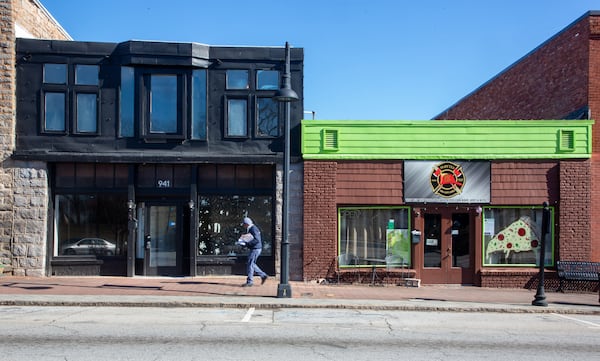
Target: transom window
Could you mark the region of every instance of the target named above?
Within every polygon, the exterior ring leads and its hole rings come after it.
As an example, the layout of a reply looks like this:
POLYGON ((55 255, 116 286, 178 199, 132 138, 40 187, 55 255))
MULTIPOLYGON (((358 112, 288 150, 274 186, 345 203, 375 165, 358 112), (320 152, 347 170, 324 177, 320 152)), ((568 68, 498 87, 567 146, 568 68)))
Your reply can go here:
POLYGON ((67 64, 53 64, 47 63, 49 64, 44 64, 43 73, 43 82, 47 84, 67 84, 67 64))
POLYGON ((226 77, 226 88, 229 90, 245 90, 249 89, 249 70, 227 70, 226 77))
POLYGON ((95 86, 99 85, 99 81, 98 77, 99 67, 96 65, 75 65, 75 84, 80 85, 91 85, 95 86))
POLYGON ((256 88, 258 90, 279 90, 279 72, 274 70, 258 70, 256 80, 257 81, 256 88))

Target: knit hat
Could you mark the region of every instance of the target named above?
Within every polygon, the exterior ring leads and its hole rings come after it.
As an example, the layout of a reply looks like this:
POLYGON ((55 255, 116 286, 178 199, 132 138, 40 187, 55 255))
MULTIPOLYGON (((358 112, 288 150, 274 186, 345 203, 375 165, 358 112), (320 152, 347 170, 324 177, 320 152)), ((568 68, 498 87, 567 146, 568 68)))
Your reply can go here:
POLYGON ((254 222, 250 219, 252 218, 246 217, 243 219, 243 223, 248 225, 252 225, 253 223, 254 222))

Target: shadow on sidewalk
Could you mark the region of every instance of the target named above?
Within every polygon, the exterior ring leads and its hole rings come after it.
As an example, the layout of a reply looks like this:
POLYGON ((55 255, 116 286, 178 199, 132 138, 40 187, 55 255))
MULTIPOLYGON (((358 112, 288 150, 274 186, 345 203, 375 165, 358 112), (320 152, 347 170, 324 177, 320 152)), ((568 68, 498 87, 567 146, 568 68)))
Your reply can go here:
POLYGON ((42 282, 30 280, 20 280, 0 283, 0 288, 4 290, 6 294, 17 294, 92 295, 142 295, 165 296, 225 296, 248 297, 275 297, 276 292, 267 285, 248 288, 242 288, 240 283, 232 282, 198 281, 170 281, 158 280, 153 281, 143 280, 143 284, 137 281, 118 283, 105 283, 95 279, 78 278, 61 283, 51 282, 42 282))

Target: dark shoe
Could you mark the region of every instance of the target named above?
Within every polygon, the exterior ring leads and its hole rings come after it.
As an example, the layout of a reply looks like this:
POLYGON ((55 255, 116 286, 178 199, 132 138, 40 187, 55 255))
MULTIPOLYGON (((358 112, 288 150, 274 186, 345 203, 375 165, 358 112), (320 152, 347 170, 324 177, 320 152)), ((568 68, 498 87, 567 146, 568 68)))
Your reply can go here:
POLYGON ((251 287, 254 285, 251 283, 246 283, 241 286, 243 287, 251 287))
POLYGON ((266 281, 268 277, 269 276, 264 275, 266 276, 261 277, 261 285, 263 285, 266 281))

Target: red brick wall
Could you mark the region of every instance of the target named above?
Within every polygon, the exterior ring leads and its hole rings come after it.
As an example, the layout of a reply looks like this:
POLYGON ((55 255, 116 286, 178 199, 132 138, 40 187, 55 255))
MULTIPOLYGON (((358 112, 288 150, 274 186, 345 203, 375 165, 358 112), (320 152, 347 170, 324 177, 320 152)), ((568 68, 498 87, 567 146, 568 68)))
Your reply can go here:
POLYGON ((438 119, 560 119, 566 115, 586 105, 588 100, 588 56, 589 22, 587 17, 578 21, 505 70, 438 116, 438 119))
POLYGON ((304 165, 304 234, 303 251, 304 256, 303 263, 304 280, 312 280, 324 277, 336 267, 335 259, 337 254, 337 219, 336 196, 336 182, 337 164, 333 162, 320 162, 306 161, 304 165))
POLYGON ((600 17, 593 15, 590 19, 589 64, 589 83, 588 87, 589 95, 589 106, 591 110, 591 117, 597 121, 593 128, 593 136, 592 173, 591 200, 592 198, 591 211, 591 229, 593 240, 591 247, 591 260, 600 262, 600 168, 600 127, 598 114, 600 114, 600 17))
MULTIPOLYGON (((536 289, 539 281, 539 271, 536 269, 521 269, 517 268, 511 269, 503 268, 505 269, 484 269, 481 273, 481 287, 500 288, 515 288, 536 289)), ((558 288, 559 282, 555 271, 549 270, 545 272, 545 286, 549 289, 554 290, 558 288)))
MULTIPOLYGON (((473 92, 462 99, 436 118, 441 119, 559 119, 587 105, 590 110, 591 118, 595 119, 600 112, 600 16, 596 15, 586 14, 572 24, 473 92)), ((600 125, 593 125, 592 154, 590 168, 584 173, 589 176, 587 194, 574 194, 590 200, 585 206, 585 219, 589 221, 589 229, 583 233, 589 235, 585 258, 594 261, 600 261, 600 125)), ((569 187, 561 187, 561 197, 568 197, 569 187)), ((563 255, 569 254, 570 250, 565 249, 563 255)), ((560 224, 566 226, 568 218, 560 224)), ((564 208, 561 217, 565 214, 564 208)), ((562 173, 568 178, 568 174, 562 173)))
POLYGON ((591 217, 589 210, 589 206, 591 199, 591 184, 589 180, 591 175, 590 160, 583 160, 579 161, 560 161, 560 193, 561 195, 558 222, 558 228, 559 248, 558 253, 559 259, 578 260, 590 260, 592 245, 590 241, 592 238, 592 229, 590 225, 591 217))

